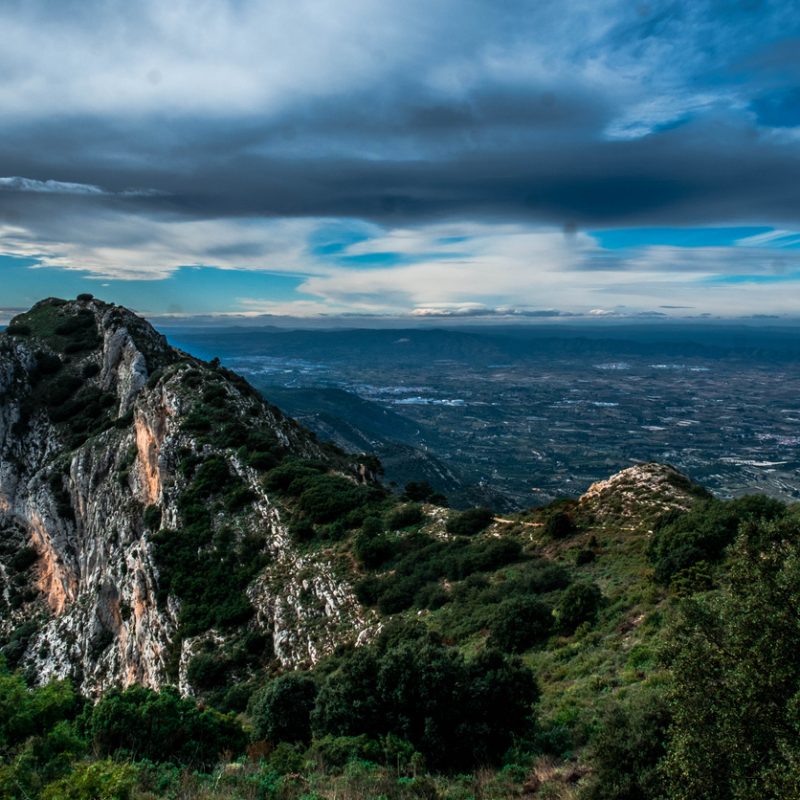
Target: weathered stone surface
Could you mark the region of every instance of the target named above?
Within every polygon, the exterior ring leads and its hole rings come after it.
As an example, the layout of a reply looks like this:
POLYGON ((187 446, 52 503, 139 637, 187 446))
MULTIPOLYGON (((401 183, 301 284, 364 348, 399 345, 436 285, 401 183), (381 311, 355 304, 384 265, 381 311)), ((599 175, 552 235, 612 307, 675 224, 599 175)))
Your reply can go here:
POLYGON ((687 510, 703 490, 672 466, 658 463, 643 463, 623 470, 604 480, 596 482, 579 498, 579 505, 583 511, 590 511, 600 522, 605 518, 629 517, 641 519, 673 510, 687 510))
MULTIPOLYGON (((250 625, 271 634, 277 657, 286 668, 313 663, 340 642, 363 635, 373 622, 356 601, 349 583, 326 559, 301 554, 293 545, 278 507, 263 489, 257 472, 241 463, 233 450, 202 445, 182 427, 194 397, 180 378, 186 368, 207 369, 205 365, 169 347, 163 337, 129 311, 94 301, 58 305, 59 313, 67 316, 89 309, 94 315, 100 343, 94 351, 70 357, 70 368, 92 375, 84 381, 114 395, 116 423, 73 448, 62 431, 41 408, 29 414, 30 398, 36 394, 36 352, 47 344, 44 338, 0 335, 0 537, 16 536, 36 549, 37 560, 30 572, 35 596, 13 604, 10 573, 1 559, 0 634, 8 635, 21 622, 35 619, 39 630, 30 638, 21 664, 40 680, 71 675, 86 694, 95 695, 110 687, 138 683, 157 688, 175 679, 169 675, 170 648, 177 645, 178 600, 157 603, 159 577, 151 537, 142 517, 148 505, 160 508, 163 527, 177 529, 182 523, 178 502, 186 483, 177 466, 185 453, 219 454, 253 491, 256 499, 236 524, 259 535, 272 559, 246 592, 257 611, 250 625)), ((271 407, 248 396, 230 381, 225 388, 241 415, 258 413, 285 447, 304 457, 327 458, 315 438, 271 407)), ((194 644, 189 639, 181 645, 179 683, 184 692, 191 691, 184 673, 194 644)))

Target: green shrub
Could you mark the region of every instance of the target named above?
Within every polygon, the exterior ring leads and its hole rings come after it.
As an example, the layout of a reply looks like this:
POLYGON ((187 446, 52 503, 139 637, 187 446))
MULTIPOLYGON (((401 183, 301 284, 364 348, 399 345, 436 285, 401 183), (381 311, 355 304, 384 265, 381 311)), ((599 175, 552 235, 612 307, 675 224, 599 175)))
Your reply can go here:
POLYGON ((137 780, 137 769, 133 765, 116 763, 109 760, 102 760, 77 764, 70 774, 45 786, 41 794, 41 800, 129 800, 136 786, 137 780))
POLYGON ((71 373, 66 372, 55 377, 42 392, 42 399, 51 410, 60 406, 68 401, 83 384, 82 379, 71 373))
POLYGON ((416 525, 422 522, 424 518, 421 506, 414 503, 410 503, 396 508, 389 513, 386 518, 386 527, 390 530, 398 530, 416 525))
POLYGON ((594 623, 603 597, 600 589, 594 582, 579 582, 571 585, 564 591, 559 600, 556 611, 556 615, 560 626, 565 632, 572 632, 583 622, 594 623))
POLYGON ((382 582, 377 578, 373 576, 368 576, 358 582, 355 586, 355 593, 358 600, 362 604, 370 607, 377 605, 378 600, 382 587, 382 582))
POLYGON ((713 563, 721 559, 727 547, 733 540, 741 524, 750 521, 779 519, 786 514, 786 506, 775 499, 759 496, 746 496, 730 501, 711 499, 699 502, 687 513, 674 512, 664 516, 657 522, 649 549, 649 555, 654 565, 654 572, 657 582, 668 585, 675 575, 701 561, 713 563))
POLYGON ((101 341, 97 333, 95 317, 89 309, 82 309, 76 315, 67 317, 54 326, 53 333, 60 338, 64 353, 76 353, 96 347, 101 341))
POLYGON ((162 509, 157 505, 148 505, 143 512, 143 520, 145 527, 151 530, 158 530, 160 527, 162 519, 162 509))
POLYGON ((247 465, 259 471, 267 471, 272 469, 278 465, 280 461, 280 457, 276 452, 269 450, 256 450, 248 451, 244 456, 244 460, 247 465))
POLYGON ((394 551, 393 542, 384 534, 370 535, 362 530, 356 537, 354 541, 354 555, 368 569, 378 568, 391 558, 394 551))
POLYGON ((658 766, 666 750, 665 746, 670 717, 664 696, 648 692, 643 696, 637 696, 623 704, 615 704, 605 714, 592 744, 591 762, 595 773, 585 794, 586 800, 632 800, 662 797, 664 789, 663 782, 658 766))
POLYGON ((13 572, 20 573, 27 571, 38 559, 38 552, 34 547, 28 546, 23 546, 17 550, 10 560, 9 565, 13 572))
POLYGON ((312 717, 315 736, 351 737, 364 736, 375 741, 390 734, 411 744, 434 769, 461 770, 498 762, 515 737, 530 731, 533 704, 539 695, 532 673, 519 661, 503 656, 495 651, 487 651, 470 661, 421 629, 386 630, 373 646, 355 649, 343 659, 338 669, 328 677, 320 691, 312 717))
MULTIPOLYGON (((195 520, 178 530, 162 530, 152 536, 159 573, 158 601, 163 603, 170 593, 181 599, 180 622, 182 636, 196 635, 214 626, 226 627, 238 625, 247 620, 253 613, 252 605, 245 594, 245 588, 266 563, 261 540, 245 538, 237 542, 229 531, 221 531, 214 537, 208 519, 201 516, 206 510, 201 504, 190 508, 195 520)), ((182 505, 182 514, 188 510, 182 505)))
POLYGON ((1 654, 10 668, 16 668, 23 656, 28 646, 29 641, 37 631, 38 627, 36 623, 32 621, 27 621, 18 625, 13 631, 4 647, 0 651, 1 654))
POLYGON ((309 673, 290 672, 274 679, 251 699, 250 712, 256 737, 275 743, 282 742, 299 742, 307 744, 311 738, 311 726, 310 719, 317 695, 317 683, 309 673))
POLYGON ((522 548, 520 543, 513 539, 501 538, 486 540, 474 543, 464 550, 455 570, 451 570, 448 577, 455 578, 462 578, 476 572, 492 571, 507 564, 512 563, 520 559, 522 555, 522 548))
POLYGON ((547 638, 553 626, 553 613, 550 607, 534 597, 515 597, 502 602, 491 617, 488 644, 505 652, 520 653, 547 638))
POLYGON ((493 522, 494 518, 494 514, 490 509, 481 507, 475 507, 464 511, 449 519, 446 526, 447 532, 454 535, 467 536, 475 535, 481 532, 493 522))
POLYGON ((58 721, 72 718, 79 708, 79 701, 71 685, 65 681, 53 681, 43 686, 29 689, 20 675, 9 675, 0 671, 0 751, 18 745, 30 737, 43 735, 53 727, 58 721))
POLYGON ((212 428, 213 423, 210 417, 200 409, 194 408, 183 418, 183 430, 189 433, 202 435, 209 432, 212 428))
POLYGON ((721 798, 793 798, 797 796, 800 755, 798 740, 798 699, 800 695, 800 627, 796 610, 800 607, 800 523, 787 518, 769 522, 759 518, 745 523, 729 554, 727 575, 720 590, 683 602, 679 621, 669 630, 667 661, 672 679, 669 697, 672 720, 667 739, 667 753, 662 764, 667 783, 664 795, 675 800, 717 800, 721 798))
MULTIPOLYGON (((376 582, 366 583, 360 588, 364 603, 377 604, 382 614, 394 614, 416 605, 426 608, 431 596, 430 584, 437 583, 443 578, 453 581, 462 580, 478 572, 491 571, 522 558, 521 544, 511 539, 490 539, 471 542, 464 539, 441 541, 418 533, 394 540, 386 539, 378 543, 374 555, 368 543, 359 544, 372 557, 383 560, 380 566, 393 569, 390 574, 376 582), (425 588, 424 596, 416 597, 425 588)), ((433 601, 441 600, 441 596, 433 601)))
POLYGON ((545 535, 553 539, 561 539, 566 538, 571 535, 576 531, 576 526, 571 516, 567 513, 563 511, 557 511, 548 516, 545 523, 544 530, 545 535))
POLYGON ((333 475, 317 475, 304 482, 304 487, 298 499, 298 507, 313 523, 322 523, 333 522, 346 514, 353 509, 366 503, 369 498, 368 490, 342 477, 333 475))
POLYGON ((40 350, 35 353, 36 361, 36 371, 41 375, 53 375, 60 371, 63 365, 62 361, 58 356, 44 351, 40 350))
POLYGON ((207 497, 228 491, 234 479, 231 473, 226 459, 220 456, 212 456, 201 464, 197 470, 191 488, 192 492, 199 497, 207 497))
POLYGON ((324 467, 294 459, 285 461, 277 467, 269 472, 264 481, 265 489, 286 493, 290 491, 290 487, 294 487, 291 494, 299 494, 305 487, 306 481, 318 475, 324 471, 324 467))
POLYGON ((381 758, 381 748, 379 742, 363 734, 358 736, 337 736, 325 735, 314 739, 310 751, 310 755, 322 762, 323 766, 328 769, 345 767, 349 763, 356 761, 369 761, 377 764, 381 758))
POLYGON ((242 484, 234 486, 225 497, 225 507, 228 512, 233 513, 240 511, 248 505, 252 504, 257 498, 256 493, 248 486, 242 484))
POLYGON ((231 664, 226 659, 215 654, 207 653, 199 653, 192 658, 187 669, 187 679, 193 688, 204 691, 218 687, 224 684, 231 664))
POLYGON ((146 758, 156 762, 168 761, 207 769, 215 765, 223 752, 239 753, 244 749, 246 738, 240 726, 233 718, 211 710, 200 710, 193 700, 181 698, 175 688, 165 688, 159 693, 140 686, 133 686, 123 691, 115 690, 108 691, 95 706, 87 708, 83 724, 96 750, 102 755, 126 754, 136 759, 146 758))
POLYGON ((425 609, 434 610, 440 608, 450 602, 451 598, 450 594, 446 591, 442 585, 436 582, 432 582, 427 584, 416 592, 414 600, 416 607, 425 609))
POLYGON ((228 397, 228 393, 225 387, 222 383, 214 383, 207 386, 204 390, 202 396, 202 402, 219 407, 225 407, 228 397))
POLYGON ((414 605, 416 594, 424 587, 424 579, 416 575, 401 576, 386 582, 381 589, 377 599, 378 610, 385 615, 389 615, 403 611, 414 605))
POLYGON ((429 483, 422 481, 410 481, 405 486, 402 498, 407 501, 419 503, 431 503, 442 506, 447 506, 447 499, 443 494, 436 492, 429 483))

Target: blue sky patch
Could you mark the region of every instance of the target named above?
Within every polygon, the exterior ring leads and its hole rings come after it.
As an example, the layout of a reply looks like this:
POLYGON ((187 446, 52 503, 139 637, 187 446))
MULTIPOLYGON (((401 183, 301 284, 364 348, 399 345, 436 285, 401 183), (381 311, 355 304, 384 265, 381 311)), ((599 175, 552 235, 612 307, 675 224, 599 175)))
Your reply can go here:
POLYGON ((35 266, 36 261, 0 255, 0 268, 3 278, 3 306, 27 307, 46 296, 74 297, 85 291, 132 308, 156 314, 171 313, 188 313, 199 314, 248 310, 241 300, 276 302, 296 300, 306 297, 296 290, 304 280, 303 276, 244 270, 225 270, 212 267, 182 267, 163 280, 116 280, 100 279, 87 272, 35 266))
POLYGON ((601 247, 608 250, 618 250, 632 248, 653 246, 694 247, 716 247, 733 246, 741 239, 770 232, 773 228, 765 226, 754 227, 744 226, 739 227, 661 228, 634 228, 588 231, 589 235, 595 238, 601 247))
POLYGON ((756 284, 776 284, 800 281, 800 270, 783 273, 757 274, 717 275, 704 278, 702 282, 706 284, 717 285, 734 285, 751 283, 756 284))

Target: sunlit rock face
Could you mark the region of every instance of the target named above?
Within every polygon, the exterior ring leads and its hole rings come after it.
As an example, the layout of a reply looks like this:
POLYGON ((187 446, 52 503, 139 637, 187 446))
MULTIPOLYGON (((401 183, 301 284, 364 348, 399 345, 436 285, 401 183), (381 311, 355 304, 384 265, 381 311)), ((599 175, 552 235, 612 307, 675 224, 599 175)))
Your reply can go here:
MULTIPOLYGON (((0 633, 7 636, 27 625, 26 645, 19 665, 39 681, 70 675, 85 694, 96 695, 110 687, 139 683, 155 688, 173 682, 189 693, 185 667, 200 641, 212 636, 223 640, 230 632, 209 631, 202 636, 182 637, 179 632, 180 602, 172 595, 163 596, 148 516, 160 520, 159 528, 179 530, 183 523, 180 500, 188 485, 180 466, 188 458, 219 457, 250 492, 251 501, 235 517, 236 536, 256 536, 268 562, 246 590, 255 612, 245 625, 270 637, 277 659, 285 668, 311 664, 342 642, 367 636, 374 622, 355 600, 347 574, 324 556, 299 553, 288 534, 282 510, 264 490, 260 473, 243 462, 235 448, 201 442, 187 423, 199 391, 186 376, 213 372, 235 417, 270 430, 282 447, 299 456, 324 461, 331 455, 309 434, 229 375, 174 349, 142 319, 122 308, 88 298, 70 302, 47 299, 13 321, 9 332, 0 336, 0 633)), ((352 467, 352 480, 359 480, 357 465, 352 467)))
POLYGON ((707 494, 703 488, 693 483, 683 474, 671 466, 657 463, 643 463, 625 469, 604 480, 596 482, 579 498, 579 505, 584 512, 589 512, 599 521, 628 517, 638 519, 655 518, 661 514, 674 510, 688 510, 698 497, 707 494))

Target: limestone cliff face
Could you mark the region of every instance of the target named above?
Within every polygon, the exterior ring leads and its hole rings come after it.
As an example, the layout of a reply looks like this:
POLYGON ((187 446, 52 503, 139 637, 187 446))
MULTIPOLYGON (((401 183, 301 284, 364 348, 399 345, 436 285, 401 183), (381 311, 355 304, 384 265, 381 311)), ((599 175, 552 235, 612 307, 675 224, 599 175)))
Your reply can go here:
MULTIPOLYGON (((180 503, 188 481, 182 466, 190 459, 218 457, 250 492, 236 523, 236 535, 256 537, 269 562, 246 590, 256 613, 244 624, 271 637, 276 657, 285 667, 312 663, 339 643, 363 635, 372 622, 355 599, 346 575, 325 557, 300 553, 289 538, 281 506, 265 491, 258 471, 241 460, 235 447, 211 444, 199 433, 197 399, 209 375, 241 428, 267 430, 285 451, 322 462, 332 457, 312 436, 264 402, 236 377, 174 350, 148 324, 126 310, 91 299, 70 302, 46 300, 12 322, 8 333, 0 335, 0 636, 24 630, 21 664, 41 681, 70 674, 87 695, 137 682, 154 688, 177 681, 187 693, 186 666, 201 637, 179 636, 180 601, 159 591, 161 578, 153 548, 154 527, 177 530, 184 524, 180 503)), ((229 634, 211 631, 207 635, 222 638, 229 634)))

